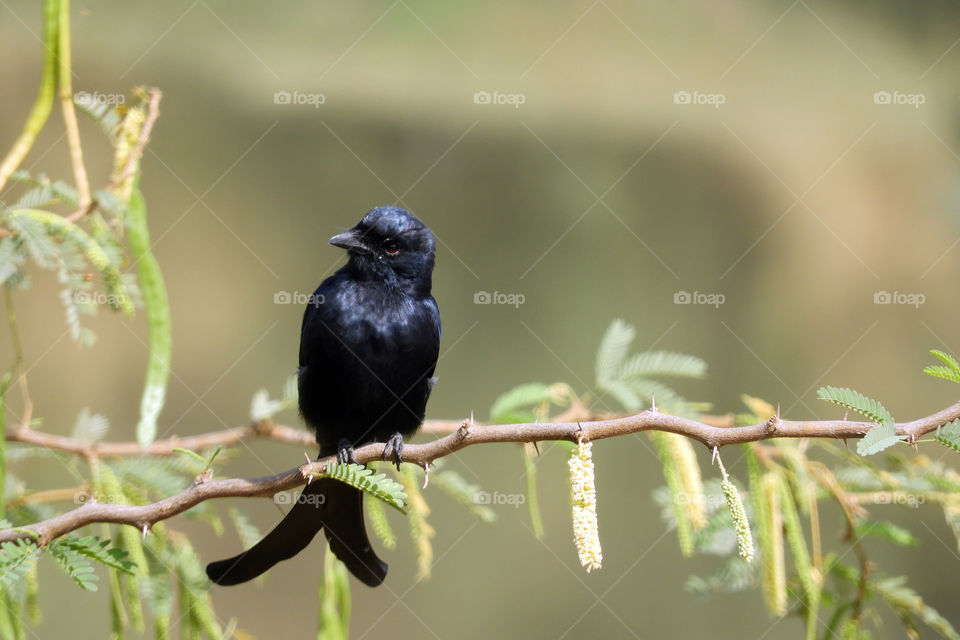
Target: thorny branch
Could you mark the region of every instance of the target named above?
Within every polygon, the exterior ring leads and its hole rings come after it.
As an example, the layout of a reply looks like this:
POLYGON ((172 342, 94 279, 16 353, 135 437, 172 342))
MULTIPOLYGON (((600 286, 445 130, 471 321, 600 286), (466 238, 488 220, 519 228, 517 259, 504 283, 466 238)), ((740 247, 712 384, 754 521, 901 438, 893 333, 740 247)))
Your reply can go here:
MULTIPOLYGON (((598 420, 498 425, 483 425, 468 421, 426 421, 423 431, 448 434, 428 443, 405 445, 404 460, 423 466, 471 445, 486 443, 595 440, 652 430, 671 432, 695 439, 712 450, 726 445, 781 437, 796 438, 810 437, 844 439, 861 437, 875 425, 867 422, 831 421, 788 421, 776 416, 761 424, 738 427, 719 427, 691 419, 668 415, 650 409, 634 415, 598 420)), ((322 473, 333 459, 329 457, 315 462, 307 463, 275 475, 256 478, 210 479, 202 475, 188 488, 178 494, 152 504, 140 506, 102 504, 92 501, 58 516, 20 528, 0 531, 0 542, 23 538, 35 538, 41 545, 88 524, 100 522, 128 524, 146 532, 154 523, 167 519, 209 499, 228 497, 264 497, 305 484, 312 474, 322 473)), ((195 436, 157 441, 145 449, 134 443, 92 444, 70 438, 34 431, 22 426, 8 431, 6 440, 33 444, 91 457, 147 454, 170 455, 174 448, 199 449, 235 444, 243 440, 262 437, 308 446, 313 438, 306 432, 263 421, 253 425, 195 436)), ((960 416, 960 402, 927 417, 896 425, 898 434, 905 435, 909 443, 960 416)), ((384 452, 384 444, 374 443, 355 449, 356 461, 363 463, 379 460, 384 452)))

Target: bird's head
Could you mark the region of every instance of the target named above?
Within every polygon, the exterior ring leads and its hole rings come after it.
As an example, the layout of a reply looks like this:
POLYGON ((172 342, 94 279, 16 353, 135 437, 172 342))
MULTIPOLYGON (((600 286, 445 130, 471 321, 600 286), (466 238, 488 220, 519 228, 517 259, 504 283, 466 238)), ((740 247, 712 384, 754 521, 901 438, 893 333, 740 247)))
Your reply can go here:
POLYGON ((328 243, 346 250, 349 256, 348 266, 360 275, 395 283, 411 293, 422 293, 429 294, 434 260, 435 244, 432 231, 422 222, 404 209, 392 206, 383 206, 371 210, 352 228, 331 238, 328 243))

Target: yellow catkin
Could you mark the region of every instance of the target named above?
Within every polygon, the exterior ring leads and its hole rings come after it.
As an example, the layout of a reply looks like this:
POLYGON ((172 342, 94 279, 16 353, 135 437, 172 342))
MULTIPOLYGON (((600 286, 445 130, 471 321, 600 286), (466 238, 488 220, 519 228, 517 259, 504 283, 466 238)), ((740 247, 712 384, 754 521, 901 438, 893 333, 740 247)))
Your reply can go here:
POLYGON ((759 525, 764 528, 767 546, 763 550, 762 583, 766 604, 770 613, 776 616, 784 616, 787 611, 787 597, 784 542, 783 537, 783 519, 781 510, 778 480, 774 474, 768 472, 761 481, 761 488, 765 505, 765 514, 768 520, 759 525))
POLYGON ((748 562, 753 561, 754 547, 750 526, 741 497, 736 487, 730 479, 718 454, 717 460, 722 476, 721 486, 734 524, 738 542, 739 555, 748 562))
POLYGON ((602 552, 599 539, 594 478, 594 467, 592 459, 592 444, 581 441, 568 461, 570 482, 574 538, 581 564, 589 572, 602 567, 602 552))
POLYGON ((671 453, 674 458, 685 497, 684 503, 691 525, 696 532, 702 529, 707 525, 708 518, 701 474, 694 449, 688 438, 673 433, 664 433, 671 453))

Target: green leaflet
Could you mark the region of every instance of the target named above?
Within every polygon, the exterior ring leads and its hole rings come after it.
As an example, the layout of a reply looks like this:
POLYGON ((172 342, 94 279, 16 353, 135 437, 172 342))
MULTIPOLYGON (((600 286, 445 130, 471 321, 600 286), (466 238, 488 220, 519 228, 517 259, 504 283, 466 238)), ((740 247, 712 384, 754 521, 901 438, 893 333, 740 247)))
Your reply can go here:
POLYGON ((9 219, 12 227, 20 229, 24 225, 42 228, 46 235, 59 237, 79 248, 94 267, 99 270, 106 294, 109 306, 115 310, 123 311, 126 315, 132 315, 134 310, 132 301, 122 288, 121 278, 117 265, 113 264, 104 249, 82 229, 62 216, 46 211, 35 209, 16 209, 9 212, 9 219))
POLYGON ((664 351, 650 351, 632 355, 620 366, 618 378, 638 376, 644 377, 655 376, 670 376, 700 378, 706 375, 707 365, 703 360, 695 356, 679 353, 664 351))
POLYGON ((404 486, 382 473, 374 475, 372 470, 358 464, 351 464, 329 463, 326 472, 319 477, 328 477, 338 480, 363 491, 381 500, 406 514, 407 495, 404 491, 404 486))
POLYGON ((530 421, 534 417, 531 408, 542 403, 551 401, 552 396, 550 386, 542 383, 529 383, 515 387, 498 397, 490 408, 489 414, 491 423, 505 423, 514 421, 516 416, 527 419, 522 421, 530 421))
POLYGON ((664 351, 644 352, 627 356, 636 332, 632 326, 618 319, 611 324, 603 338, 597 354, 595 367, 597 391, 609 396, 629 411, 640 411, 646 403, 655 401, 656 405, 675 415, 690 416, 709 406, 700 407, 687 402, 670 387, 651 378, 659 376, 692 377, 704 377, 707 365, 699 358, 689 355, 664 351))
POLYGON ((929 375, 960 383, 960 365, 954 357, 944 352, 937 350, 931 350, 930 353, 942 361, 947 366, 935 365, 931 365, 924 368, 923 372, 929 375))
POLYGON ((395 549, 397 544, 397 538, 387 518, 386 511, 383 506, 383 502, 379 500, 369 500, 364 502, 367 520, 371 528, 384 546, 388 549, 395 549))
POLYGON ((906 438, 896 433, 896 426, 892 416, 886 408, 879 402, 850 389, 828 386, 818 389, 817 394, 818 398, 834 403, 861 414, 879 425, 870 430, 857 444, 857 451, 862 456, 872 455, 884 450, 906 438))
POLYGON ((19 539, 13 542, 6 542, 0 543, 0 582, 8 589, 21 580, 35 563, 40 551, 34 543, 25 539, 19 539))
POLYGON ((595 367, 596 383, 598 387, 604 388, 619 377, 619 369, 635 336, 635 330, 631 325, 620 319, 615 319, 610 325, 602 339, 597 355, 595 367))
POLYGON ((127 211, 126 222, 131 253, 137 266, 149 332, 148 345, 149 355, 144 389, 141 401, 140 420, 137 426, 137 440, 143 447, 155 440, 157 419, 164 404, 171 359, 171 327, 169 303, 160 267, 151 251, 145 201, 135 180, 127 211))
POLYGON ((951 449, 957 453, 960 453, 960 419, 951 422, 938 428, 934 437, 936 441, 951 449))
POLYGON ((827 386, 818 389, 817 394, 818 398, 834 403, 861 414, 870 420, 879 424, 893 422, 893 418, 887 409, 879 402, 850 389, 827 386))

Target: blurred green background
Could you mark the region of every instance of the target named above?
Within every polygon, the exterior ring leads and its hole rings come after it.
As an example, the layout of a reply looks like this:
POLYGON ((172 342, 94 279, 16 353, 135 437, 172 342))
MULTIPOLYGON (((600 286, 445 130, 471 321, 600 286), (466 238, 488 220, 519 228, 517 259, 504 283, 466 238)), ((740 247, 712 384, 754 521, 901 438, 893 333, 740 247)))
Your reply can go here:
MULTIPOLYGON (((173 375, 160 433, 185 435, 245 423, 253 391, 266 385, 276 395, 295 367, 301 307, 273 304, 278 291, 308 293, 343 260, 325 241, 375 205, 401 203, 430 225, 439 239, 434 292, 444 320, 443 353, 428 418, 484 417, 495 396, 519 383, 567 381, 580 393, 590 388, 598 339, 615 316, 638 326, 637 349, 671 349, 699 355, 711 364, 710 378, 680 387, 690 399, 714 402, 715 412, 737 411, 744 391, 778 404, 789 418, 831 418, 841 414, 813 397, 819 384, 850 386, 882 400, 898 419, 913 419, 952 403, 951 388, 920 374, 928 348, 960 351, 956 281, 960 258, 959 8, 955 3, 715 2, 389 3, 111 2, 74 2, 74 89, 116 95, 142 83, 163 89, 162 113, 142 167, 151 229, 174 309, 173 375), (521 307, 473 304, 479 291, 523 294, 521 307), (674 304, 678 292, 722 294, 723 305, 674 304), (874 304, 877 292, 923 295, 923 305, 874 304)), ((354 638, 639 637, 794 638, 802 632, 799 620, 768 618, 757 591, 700 602, 682 590, 687 575, 714 567, 711 558, 683 559, 650 494, 663 480, 646 437, 597 442, 595 452, 604 569, 589 576, 579 568, 571 537, 564 457, 550 448, 538 467, 547 538, 535 540, 525 510, 499 506, 499 523, 486 527, 434 489, 429 490, 437 560, 430 582, 416 583, 413 547, 401 537, 386 585, 374 591, 354 583, 354 638)), ((54 276, 37 272, 35 291, 16 294, 36 411, 47 430, 66 434, 84 405, 111 418, 113 439, 133 439, 145 363, 145 321, 102 315, 91 323, 101 339, 92 350, 81 351, 67 338, 54 276)), ((317 545, 272 571, 266 583, 213 591, 218 612, 256 638, 314 636, 322 549, 317 545)), ((35 96, 41 59, 39 3, 8 0, 0 8, 0 138, 4 150, 14 140, 35 96)), ((882 542, 867 544, 888 574, 906 573, 928 602, 960 625, 953 588, 960 558, 940 511, 931 506, 905 515, 924 544, 889 556, 882 542)), ((104 595, 80 593, 57 571, 42 569, 46 613, 40 636, 106 637, 109 615, 104 595)), ((448 462, 490 492, 522 492, 521 452, 512 446, 471 447, 448 462)), ((247 477, 277 472, 303 461, 300 450, 253 442, 221 472, 247 477)), ((66 143, 57 110, 26 165, 69 180, 66 143)), ((93 122, 80 121, 88 164, 99 186, 109 170, 108 147, 93 122)), ((220 538, 180 518, 206 561, 238 550, 233 533, 220 538)), ((231 500, 268 529, 279 515, 269 501, 231 500)), ((64 485, 55 468, 36 473, 38 488, 64 485)), ((4 363, 13 357, 5 331, 0 341, 4 363)), ((707 477, 713 473, 706 450, 699 452, 707 477)))

